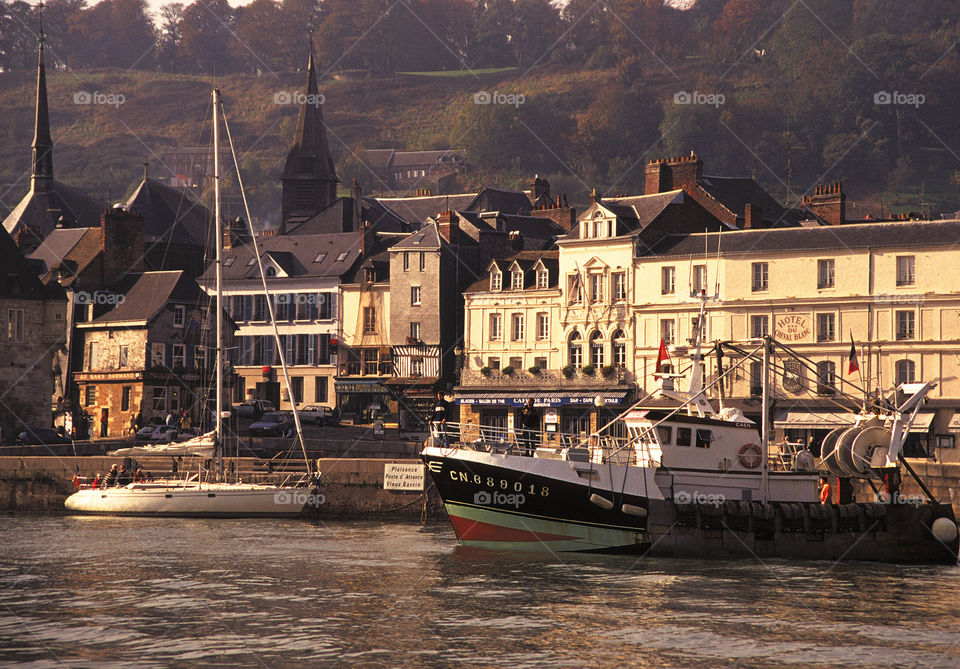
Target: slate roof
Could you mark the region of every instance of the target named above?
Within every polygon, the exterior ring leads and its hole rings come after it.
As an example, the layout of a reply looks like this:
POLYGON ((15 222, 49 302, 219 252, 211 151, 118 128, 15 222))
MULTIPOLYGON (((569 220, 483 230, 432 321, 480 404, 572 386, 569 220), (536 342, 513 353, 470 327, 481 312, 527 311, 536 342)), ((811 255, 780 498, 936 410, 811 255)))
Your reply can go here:
POLYGON ((445 210, 457 211, 464 210, 478 197, 477 193, 391 198, 387 197, 377 198, 380 204, 390 209, 396 215, 414 226, 422 224, 436 217, 445 210))
POLYGON ((123 206, 125 210, 142 214, 144 218, 144 240, 147 244, 162 241, 168 241, 175 244, 207 246, 207 240, 210 235, 213 216, 209 209, 202 204, 194 200, 183 191, 164 184, 154 179, 146 178, 139 185, 123 206))
POLYGON ((66 297, 63 291, 57 283, 46 287, 37 276, 38 263, 32 262, 24 256, 10 235, 4 230, 0 230, 0 288, 0 297, 13 297, 27 299, 49 299, 59 297, 66 297))
POLYGON ((101 231, 99 227, 84 227, 82 228, 58 228, 50 232, 37 249, 30 253, 28 257, 41 261, 44 265, 45 281, 52 271, 59 268, 64 271, 60 283, 67 287, 103 251, 100 243, 101 231), (93 236, 95 243, 80 245, 88 235, 93 236))
MULTIPOLYGON (((548 250, 525 250, 503 258, 494 260, 490 262, 495 265, 503 272, 502 288, 501 293, 516 293, 517 289, 511 288, 510 278, 510 269, 515 262, 519 265, 524 275, 524 290, 536 289, 536 273, 534 269, 538 262, 542 261, 548 272, 548 289, 556 289, 559 284, 559 265, 557 249, 553 248, 548 250)), ((489 264, 480 278, 468 287, 464 292, 471 293, 490 292, 489 264)))
POLYGON ((484 187, 468 205, 462 208, 466 211, 497 211, 507 214, 515 214, 528 215, 532 209, 532 204, 527 194, 522 191, 508 190, 489 187, 484 187))
POLYGON ((393 167, 431 166, 450 156, 460 156, 459 152, 451 149, 445 150, 399 151, 392 149, 370 149, 362 151, 361 155, 364 162, 372 168, 381 170, 393 167))
MULTIPOLYGON (((634 232, 641 231, 665 211, 670 204, 683 204, 686 200, 684 191, 678 189, 671 191, 647 195, 634 196, 604 199, 599 202, 600 206, 606 208, 618 217, 618 224, 617 235, 622 235, 634 232)), ((575 224, 563 238, 569 240, 580 239, 580 226, 575 224)), ((586 214, 592 207, 588 207, 579 218, 578 222, 590 217, 586 214)))
MULTIPOLYGON (((305 235, 279 235, 257 239, 260 254, 282 260, 277 262, 292 276, 303 277, 331 277, 342 276, 350 270, 359 258, 362 232, 305 235), (347 253, 343 260, 337 260, 342 253, 347 253)), ((251 267, 249 263, 254 253, 253 242, 222 251, 224 280, 249 278, 251 267)), ((199 279, 206 284, 215 281, 215 268, 212 264, 199 279)))
POLYGON ((433 249, 441 247, 441 240, 436 223, 431 223, 403 238, 391 247, 391 250, 420 250, 426 248, 433 249))
MULTIPOLYGON (((320 212, 293 227, 288 228, 287 235, 304 235, 341 233, 352 230, 353 225, 353 197, 342 197, 320 212)), ((374 198, 362 197, 361 215, 362 219, 370 222, 373 229, 382 232, 405 232, 408 228, 406 221, 400 216, 374 198)))
POLYGON ((124 300, 113 309, 87 324, 80 324, 79 327, 93 327, 118 323, 139 322, 150 322, 170 301, 186 304, 198 303, 206 297, 195 281, 188 278, 182 270, 161 271, 127 275, 116 287, 117 291, 124 296, 124 300))
POLYGON ((108 209, 107 204, 87 194, 80 190, 57 181, 52 181, 51 188, 48 192, 35 192, 31 189, 3 221, 3 227, 12 236, 16 236, 19 231, 23 235, 30 235, 25 230, 39 230, 39 237, 31 239, 22 236, 20 243, 22 247, 36 247, 49 232, 56 228, 62 215, 64 227, 87 227, 98 226, 103 212, 108 209))
POLYGON ((751 203, 760 207, 763 219, 778 225, 796 225, 798 221, 808 216, 799 210, 785 208, 751 177, 723 177, 702 175, 698 183, 705 191, 736 216, 743 217, 746 204, 751 203))
MULTIPOLYGON (((721 251, 725 254, 768 253, 782 251, 842 250, 848 248, 932 246, 960 244, 960 220, 876 222, 835 226, 799 227, 731 231, 722 234, 721 251)), ((685 256, 717 253, 718 233, 699 233, 686 235, 668 235, 653 245, 647 255, 678 255, 685 256)))

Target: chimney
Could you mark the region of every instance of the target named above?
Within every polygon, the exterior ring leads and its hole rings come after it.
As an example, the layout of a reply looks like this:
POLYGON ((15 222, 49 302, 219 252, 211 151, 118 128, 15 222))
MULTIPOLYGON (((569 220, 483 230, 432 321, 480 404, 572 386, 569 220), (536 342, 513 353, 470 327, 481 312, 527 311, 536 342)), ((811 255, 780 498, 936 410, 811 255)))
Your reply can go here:
POLYGON ((459 229, 458 225, 459 221, 458 217, 449 209, 440 213, 437 221, 439 234, 449 243, 454 244, 458 244, 459 229))
POLYGON ((594 187, 589 197, 589 201, 591 205, 602 201, 601 194, 597 191, 596 187, 594 187))
POLYGON ((846 197, 842 187, 842 182, 838 181, 831 184, 823 184, 816 186, 812 195, 803 197, 802 202, 811 213, 829 225, 842 225, 846 223, 845 212, 845 205, 846 197))
POLYGON ((361 187, 357 179, 354 177, 350 190, 353 207, 352 218, 352 225, 354 230, 358 230, 361 229, 362 214, 362 194, 361 187))
POLYGON ((536 203, 541 197, 545 196, 548 198, 551 196, 550 185, 548 180, 535 175, 535 177, 531 185, 531 199, 536 203))
POLYGON ((745 204, 744 214, 743 229, 753 229, 760 228, 762 224, 762 208, 755 204, 751 203, 745 204))
POLYGON ((666 171, 663 159, 650 161, 646 166, 645 177, 644 195, 655 194, 669 189, 665 187, 666 171))
POLYGON ((104 284, 110 284, 129 272, 143 271, 144 239, 144 221, 141 214, 127 211, 120 208, 114 208, 104 212, 101 219, 101 246, 103 255, 102 266, 103 270, 102 279, 104 284))

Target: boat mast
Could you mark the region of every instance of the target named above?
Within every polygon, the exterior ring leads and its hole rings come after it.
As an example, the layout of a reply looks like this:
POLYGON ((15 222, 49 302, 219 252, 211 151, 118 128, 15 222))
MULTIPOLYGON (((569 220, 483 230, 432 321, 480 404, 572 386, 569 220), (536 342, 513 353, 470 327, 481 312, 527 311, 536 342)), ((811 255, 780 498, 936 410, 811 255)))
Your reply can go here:
POLYGON ((218 88, 212 91, 213 108, 212 117, 213 121, 214 165, 214 231, 216 298, 215 308, 216 320, 216 392, 215 407, 216 417, 214 422, 216 463, 218 479, 223 473, 222 413, 223 375, 222 320, 222 251, 221 214, 218 111, 220 101, 218 88))
POLYGON ((769 464, 768 459, 769 439, 769 398, 769 372, 771 341, 770 335, 766 335, 763 340, 762 381, 761 422, 761 443, 760 447, 761 455, 761 501, 766 505, 769 497, 769 464))

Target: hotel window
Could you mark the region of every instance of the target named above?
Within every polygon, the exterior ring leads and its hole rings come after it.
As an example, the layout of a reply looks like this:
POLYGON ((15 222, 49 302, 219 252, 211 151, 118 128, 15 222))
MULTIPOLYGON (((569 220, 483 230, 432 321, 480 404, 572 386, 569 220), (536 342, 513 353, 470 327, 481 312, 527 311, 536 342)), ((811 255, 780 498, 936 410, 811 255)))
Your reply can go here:
POLYGON ((513 313, 511 321, 511 339, 514 341, 522 341, 524 338, 524 315, 521 313, 513 313))
POLYGON ((88 358, 88 369, 90 370, 99 369, 98 346, 98 342, 90 342, 88 349, 89 353, 88 358))
POLYGON ((405 251, 404 251, 402 255, 403 257, 403 270, 408 272, 410 263, 409 262, 409 252, 405 251))
POLYGON ((817 339, 818 342, 835 341, 835 314, 830 313, 828 314, 817 314, 817 324, 818 328, 817 339))
POLYGON ((547 357, 536 357, 534 360, 534 366, 542 370, 547 369, 547 357))
POLYGON ((490 272, 490 291, 500 291, 502 287, 502 275, 500 271, 495 269, 490 272))
POLYGON ((523 289, 523 275, 522 271, 511 271, 511 289, 523 289))
POLYGON ((415 342, 419 342, 421 335, 420 326, 420 322, 410 322, 410 338, 415 342))
POLYGON ((675 267, 671 266, 661 267, 661 294, 667 295, 670 294, 674 294, 675 290, 675 280, 676 276, 675 267))
POLYGON ((96 401, 96 386, 86 386, 84 390, 84 406, 91 406, 95 405, 96 401))
POLYGON ((911 360, 904 359, 896 362, 895 369, 895 385, 898 385, 902 383, 915 383, 915 363, 911 360))
POLYGON ((896 272, 897 270, 896 283, 897 286, 912 285, 915 283, 915 256, 896 256, 896 272))
POLYGON ((591 303, 602 303, 604 300, 604 275, 600 274, 590 274, 590 287, 591 303))
POLYGON ((290 377, 291 387, 293 394, 293 401, 298 404, 303 402, 304 392, 304 377, 300 376, 293 376, 295 377, 290 377))
POLYGON ((363 312, 363 331, 365 334, 376 333, 376 312, 375 307, 364 307, 363 312))
POLYGON ((580 333, 575 331, 570 336, 568 342, 568 361, 570 365, 577 368, 582 367, 583 362, 582 351, 582 337, 580 333))
POLYGON ((542 341, 549 339, 549 317, 547 313, 537 313, 537 332, 536 336, 537 340, 542 341))
POLYGON ((129 347, 126 345, 122 345, 119 347, 118 362, 118 368, 124 368, 128 366, 129 362, 129 347))
POLYGON ((123 386, 121 393, 121 411, 125 412, 130 410, 132 387, 130 386, 123 386))
POLYGON ((172 347, 172 361, 174 367, 185 367, 185 345, 181 344, 174 344, 172 347))
POLYGON ((500 359, 497 357, 489 357, 487 362, 487 366, 492 370, 500 370, 500 359))
POLYGON ((411 306, 421 306, 421 286, 411 286, 411 306))
POLYGON ((568 286, 569 304, 578 304, 582 302, 582 279, 580 274, 573 274, 568 276, 568 286))
POLYGON ((599 368, 605 364, 604 347, 603 335, 599 331, 595 331, 590 338, 590 362, 595 368, 599 368))
POLYGON ((174 305, 174 311, 173 326, 176 328, 183 328, 185 323, 185 306, 181 305, 174 305))
POLYGON ((520 371, 523 365, 523 357, 509 357, 509 366, 515 370, 520 371))
POLYGON ((13 342, 22 342, 24 334, 24 309, 8 309, 7 314, 7 340, 13 342))
POLYGON ((314 402, 326 402, 328 398, 327 392, 328 386, 328 381, 326 376, 315 377, 315 395, 314 402))
POLYGON ((761 338, 767 336, 769 333, 769 320, 768 316, 751 316, 751 338, 761 338))
POLYGON ((421 272, 425 270, 425 252, 420 251, 422 252, 419 252, 419 271, 422 271, 421 272))
POLYGON ((836 385, 836 367, 834 362, 830 361, 822 361, 817 364, 817 393, 820 395, 831 395, 835 393, 836 385))
POLYGON ((625 272, 617 272, 612 274, 613 290, 614 301, 622 302, 626 300, 626 276, 625 272))
POLYGON ((538 269, 536 273, 536 284, 538 289, 544 289, 548 287, 548 274, 547 270, 543 269, 538 269))
POLYGON ((823 259, 818 261, 818 288, 822 289, 834 287, 835 283, 835 261, 832 259, 823 259))
POLYGON ((706 265, 695 265, 693 268, 693 274, 694 284, 693 289, 695 294, 707 293, 707 269, 706 265))
POLYGON ((675 342, 675 320, 671 319, 666 319, 660 321, 661 331, 661 339, 667 344, 671 344, 675 342))
POLYGON ((612 340, 613 364, 619 367, 624 367, 626 364, 626 340, 622 330, 618 330, 613 333, 612 340))
POLYGON ((489 339, 492 341, 499 341, 502 337, 502 316, 498 313, 491 313, 489 317, 489 339))
POLYGON ((896 311, 896 340, 904 340, 913 339, 915 336, 915 314, 913 310, 907 311, 896 311))
POLYGON ((759 263, 752 263, 752 291, 766 291, 768 288, 768 263, 764 262, 759 263))
POLYGON ((265 296, 261 295, 255 295, 253 303, 253 321, 267 321, 267 309, 265 296))
POLYGON ((754 361, 750 363, 749 375, 750 373, 749 384, 749 392, 751 396, 758 396, 762 395, 762 385, 763 381, 762 374, 762 362, 754 361))

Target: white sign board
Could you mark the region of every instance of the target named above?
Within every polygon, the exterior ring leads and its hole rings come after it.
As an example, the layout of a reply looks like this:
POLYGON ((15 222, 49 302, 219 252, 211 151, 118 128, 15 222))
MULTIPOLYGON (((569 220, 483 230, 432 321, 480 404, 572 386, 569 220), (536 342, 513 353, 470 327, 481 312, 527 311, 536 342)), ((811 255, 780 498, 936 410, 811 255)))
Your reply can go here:
POLYGON ((425 482, 425 469, 423 464, 409 464, 387 463, 384 466, 384 489, 389 490, 412 491, 420 491, 424 490, 425 482))
POLYGON ((550 409, 544 413, 544 422, 547 424, 555 424, 559 423, 558 413, 556 409, 550 409))

